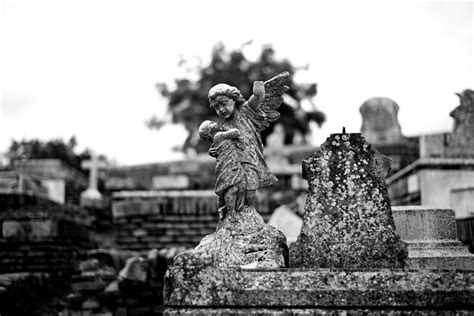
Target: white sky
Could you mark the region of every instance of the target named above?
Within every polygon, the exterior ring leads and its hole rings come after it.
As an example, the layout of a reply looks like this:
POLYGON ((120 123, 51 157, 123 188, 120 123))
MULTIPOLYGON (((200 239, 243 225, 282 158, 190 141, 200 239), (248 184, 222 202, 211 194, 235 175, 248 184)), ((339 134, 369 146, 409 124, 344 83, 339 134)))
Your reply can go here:
POLYGON ((406 136, 452 130, 452 121, 448 113, 459 103, 455 93, 473 87, 474 6, 472 1, 375 1, 184 1, 34 1, 2 1, 1 40, 1 69, 0 152, 6 150, 12 139, 39 137, 44 140, 61 137, 66 140, 76 134, 80 148, 88 147, 123 164, 133 164, 168 160, 178 157, 169 150, 184 140, 185 132, 180 126, 167 126, 159 132, 147 130, 143 122, 153 114, 165 114, 166 102, 154 89, 155 82, 171 82, 182 73, 177 66, 180 56, 208 58, 213 45, 222 40, 228 48, 235 48, 252 38, 255 42, 246 52, 255 54, 263 44, 272 43, 279 58, 287 57, 296 65, 310 64, 310 70, 299 75, 298 81, 318 82, 318 94, 314 101, 327 116, 325 125, 314 133, 315 144, 319 144, 332 132, 339 132, 344 125, 349 132, 359 132, 361 124, 359 106, 370 97, 386 96, 400 104, 399 121, 406 136))

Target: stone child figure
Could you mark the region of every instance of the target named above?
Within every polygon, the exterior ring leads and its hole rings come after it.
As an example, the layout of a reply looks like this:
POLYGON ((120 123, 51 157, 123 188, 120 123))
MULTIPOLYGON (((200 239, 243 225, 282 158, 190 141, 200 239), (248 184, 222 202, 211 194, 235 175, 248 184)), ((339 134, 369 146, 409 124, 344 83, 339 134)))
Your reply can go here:
POLYGON ((199 128, 199 134, 202 139, 212 143, 209 153, 211 156, 216 158, 216 163, 215 172, 217 177, 215 187, 215 192, 218 197, 218 205, 219 219, 223 220, 227 214, 234 212, 242 207, 243 199, 245 188, 243 168, 239 160, 239 154, 237 150, 243 149, 240 139, 240 131, 234 128, 227 131, 223 131, 217 122, 209 121, 204 121, 199 128))
MULTIPOLYGON (((253 95, 246 101, 238 89, 226 84, 219 84, 211 88, 208 95, 210 106, 222 120, 218 125, 220 130, 227 131, 238 129, 240 136, 238 140, 232 140, 237 143, 235 147, 236 159, 240 165, 243 178, 244 191, 237 191, 236 201, 242 199, 244 203, 236 203, 236 211, 241 210, 243 206, 253 206, 256 190, 261 187, 269 186, 277 181, 276 177, 270 172, 263 155, 263 145, 260 132, 281 116, 277 110, 283 101, 282 94, 289 89, 283 83, 289 77, 289 72, 284 72, 265 82, 254 82, 253 95)), ((223 167, 218 173, 230 173, 235 172, 229 167, 223 167)))

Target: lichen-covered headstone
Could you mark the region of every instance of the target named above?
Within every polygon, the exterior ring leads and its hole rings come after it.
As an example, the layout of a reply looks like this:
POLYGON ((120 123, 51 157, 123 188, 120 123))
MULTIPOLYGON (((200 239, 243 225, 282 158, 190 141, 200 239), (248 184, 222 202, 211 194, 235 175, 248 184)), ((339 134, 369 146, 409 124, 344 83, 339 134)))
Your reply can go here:
POLYGON ((360 134, 344 134, 332 134, 321 147, 320 151, 303 161, 303 177, 308 181, 309 187, 301 233, 297 241, 290 249, 290 267, 333 268, 398 268, 403 267, 407 258, 407 248, 396 232, 385 181, 385 177, 390 168, 390 160, 373 149, 360 134))

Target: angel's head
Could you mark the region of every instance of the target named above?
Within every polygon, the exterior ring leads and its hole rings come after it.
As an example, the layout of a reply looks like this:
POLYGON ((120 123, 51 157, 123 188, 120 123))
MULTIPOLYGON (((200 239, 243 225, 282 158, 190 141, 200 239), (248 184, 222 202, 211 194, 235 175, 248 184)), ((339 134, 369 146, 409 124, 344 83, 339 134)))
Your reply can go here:
POLYGON ((204 140, 212 143, 213 142, 213 138, 217 132, 221 131, 219 124, 215 122, 208 120, 206 120, 200 125, 199 130, 199 134, 200 138, 204 140))
POLYGON ((245 100, 240 91, 235 87, 225 84, 218 84, 211 88, 208 95, 209 100, 211 109, 215 110, 219 117, 223 118, 227 120, 231 119, 235 113, 236 109, 240 109, 245 102, 245 100))

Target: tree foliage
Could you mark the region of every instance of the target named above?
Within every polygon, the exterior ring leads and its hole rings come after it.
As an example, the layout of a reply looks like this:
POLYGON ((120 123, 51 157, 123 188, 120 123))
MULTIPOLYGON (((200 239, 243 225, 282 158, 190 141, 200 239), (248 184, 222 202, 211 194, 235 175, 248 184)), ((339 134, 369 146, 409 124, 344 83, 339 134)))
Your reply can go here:
POLYGON ((76 153, 75 148, 76 150, 77 142, 75 136, 73 136, 66 142, 61 139, 53 139, 45 142, 37 139, 26 140, 24 139, 20 141, 13 140, 6 155, 11 161, 21 159, 58 159, 69 165, 77 170, 84 172, 81 167, 81 161, 90 159, 91 155, 89 150, 87 149, 80 153, 76 153))
MULTIPOLYGON (((193 70, 193 74, 196 79, 184 78, 176 78, 176 87, 171 92, 165 84, 156 84, 160 93, 168 99, 168 109, 173 123, 183 123, 189 134, 183 146, 184 151, 192 147, 199 152, 205 151, 210 147, 200 140, 197 134, 198 125, 206 119, 217 120, 216 113, 210 109, 207 95, 210 88, 219 83, 225 83, 238 87, 246 99, 251 95, 253 82, 259 80, 266 80, 284 71, 290 72, 290 77, 286 84, 291 88, 287 93, 289 102, 285 101, 279 109, 281 116, 279 120, 262 132, 262 138, 265 144, 268 135, 273 131, 274 125, 280 123, 284 126, 285 134, 284 144, 293 144, 297 132, 304 136, 310 133, 309 122, 313 121, 320 125, 325 121, 325 115, 313 106, 313 111, 304 111, 301 106, 301 101, 305 99, 311 100, 317 94, 317 87, 316 83, 296 84, 293 80, 292 75, 299 70, 287 60, 279 60, 275 58, 275 52, 271 46, 264 46, 257 61, 248 60, 241 49, 227 51, 223 44, 217 44, 213 49, 209 65, 200 65, 193 70)), ((151 128, 160 128, 167 121, 153 116, 146 124, 151 128)), ((187 62, 183 61, 182 67, 187 62)))

